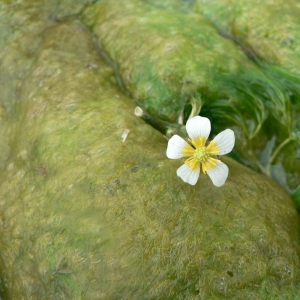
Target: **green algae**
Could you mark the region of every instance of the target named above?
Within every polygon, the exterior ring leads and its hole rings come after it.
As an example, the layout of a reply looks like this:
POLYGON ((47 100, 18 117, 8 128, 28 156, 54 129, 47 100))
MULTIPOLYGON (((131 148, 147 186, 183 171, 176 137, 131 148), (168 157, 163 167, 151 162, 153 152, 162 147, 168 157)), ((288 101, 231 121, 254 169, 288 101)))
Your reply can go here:
POLYGON ((187 14, 175 11, 170 12, 140 1, 105 1, 88 8, 84 15, 84 20, 91 28, 98 38, 104 51, 113 62, 124 87, 134 99, 138 102, 151 114, 165 120, 175 122, 196 89, 207 89, 213 82, 216 73, 235 73, 242 63, 250 67, 251 63, 244 60, 244 54, 236 48, 232 42, 224 39, 218 35, 214 26, 199 14, 187 14))
POLYGON ((20 99, 20 88, 30 69, 35 59, 35 54, 44 35, 44 31, 61 19, 78 14, 85 8, 87 4, 91 4, 91 1, 50 1, 42 3, 39 1, 8 1, 0 1, 0 86, 1 90, 0 105, 0 129, 1 133, 0 156, 0 168, 2 168, 5 161, 13 150, 12 141, 8 142, 9 137, 14 130, 15 122, 6 123, 10 120, 18 120, 21 108, 16 104, 25 99, 20 99))
POLYGON ((231 171, 225 187, 216 189, 206 176, 202 176, 196 187, 186 186, 176 175, 176 170, 182 162, 165 159, 166 141, 161 134, 134 116, 134 102, 120 90, 114 70, 104 60, 93 36, 79 21, 74 19, 44 22, 37 18, 34 27, 19 33, 18 38, 8 42, 5 55, 1 56, 1 70, 12 78, 11 82, 7 81, 6 93, 1 95, 0 134, 4 141, 1 145, 0 236, 1 267, 0 282, 0 294, 3 299, 252 299, 297 299, 299 288, 299 219, 289 195, 270 179, 253 172, 230 159, 223 158, 231 171), (25 54, 22 44, 31 45, 31 56, 25 54), (125 142, 122 135, 130 130, 125 142), (4 59, 10 52, 9 63, 4 59), (14 92, 15 98, 9 99, 14 92))
MULTIPOLYGON (((193 100, 201 109, 201 114, 210 118, 215 123, 214 134, 218 133, 224 127, 234 128, 238 135, 235 158, 254 169, 271 177, 291 192, 298 186, 300 178, 300 164, 299 155, 300 143, 299 134, 300 124, 299 120, 300 106, 300 80, 292 73, 292 69, 283 69, 266 64, 231 32, 219 24, 224 19, 222 14, 225 9, 238 16, 240 4, 233 5, 234 9, 230 10, 230 5, 222 10, 219 3, 218 14, 214 14, 216 8, 205 2, 167 1, 163 3, 152 1, 101 1, 86 10, 83 20, 89 25, 100 41, 102 49, 114 67, 120 84, 150 116, 156 118, 154 126, 166 134, 168 125, 163 125, 165 120, 175 122, 187 120, 193 108, 193 100), (160 119, 162 124, 156 126, 160 119)), ((296 50, 291 49, 295 56, 296 50)), ((267 20, 266 26, 270 26, 267 20)))
POLYGON ((194 3, 194 9, 202 13, 220 28, 231 34, 240 42, 250 49, 260 58, 272 65, 277 65, 290 72, 299 75, 299 56, 298 52, 299 46, 299 20, 300 6, 294 1, 285 1, 281 0, 271 1, 255 1, 250 3, 249 1, 213 1, 199 0, 194 3))
POLYGON ((113 70, 101 57, 93 37, 79 22, 70 20, 53 25, 47 29, 36 53, 34 61, 20 89, 19 117, 11 135, 14 149, 6 163, 1 186, 1 253, 4 260, 4 275, 9 298, 52 299, 183 299, 214 299, 218 298, 269 299, 276 294, 297 298, 299 236, 298 217, 290 197, 277 185, 269 179, 253 172, 229 159, 223 159, 230 166, 230 176, 224 188, 216 189, 207 177, 201 176, 199 185, 195 188, 181 182, 174 172, 181 162, 167 160, 165 156, 166 142, 163 136, 134 116, 133 112, 135 104, 118 89, 113 70), (131 131, 123 143, 122 134, 127 128, 131 131))
POLYGON ((299 49, 299 17, 300 7, 298 3, 292 0, 285 1, 283 0, 245 1, 227 0, 223 1, 213 0, 193 0, 189 1, 181 0, 167 0, 163 2, 155 0, 144 0, 148 3, 167 10, 176 10, 186 12, 196 12, 202 14, 215 25, 227 38, 229 37, 248 49, 253 56, 261 59, 269 64, 278 66, 289 72, 299 75, 299 57, 298 53, 299 49))

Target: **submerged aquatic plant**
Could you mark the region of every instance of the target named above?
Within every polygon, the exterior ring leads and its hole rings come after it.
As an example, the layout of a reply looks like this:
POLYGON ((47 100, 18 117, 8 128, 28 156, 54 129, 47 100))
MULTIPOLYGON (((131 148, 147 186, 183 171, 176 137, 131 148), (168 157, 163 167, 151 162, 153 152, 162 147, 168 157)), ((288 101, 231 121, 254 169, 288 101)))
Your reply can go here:
POLYGON ((216 156, 226 154, 232 151, 235 143, 235 137, 234 133, 231 129, 227 129, 218 134, 206 147, 205 145, 211 130, 211 124, 209 119, 201 116, 197 116, 188 120, 186 124, 186 129, 189 136, 190 145, 183 139, 177 135, 172 136, 168 143, 167 151, 166 154, 169 159, 178 159, 184 157, 189 157, 177 171, 177 175, 184 181, 192 185, 195 185, 200 175, 200 170, 201 166, 204 174, 208 174, 215 186, 219 187, 224 184, 228 176, 229 171, 227 165, 220 161, 216 156))

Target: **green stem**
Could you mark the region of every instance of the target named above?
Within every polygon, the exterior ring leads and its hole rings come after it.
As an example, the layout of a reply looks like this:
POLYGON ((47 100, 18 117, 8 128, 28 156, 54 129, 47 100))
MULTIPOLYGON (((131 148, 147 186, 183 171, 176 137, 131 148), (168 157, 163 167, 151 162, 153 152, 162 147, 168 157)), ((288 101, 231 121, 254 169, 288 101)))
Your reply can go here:
POLYGON ((256 163, 259 168, 264 175, 265 173, 265 175, 270 177, 270 173, 269 168, 267 168, 263 167, 259 161, 257 159, 256 163))
POLYGON ((295 140, 295 138, 291 137, 289 137, 289 138, 282 142, 277 148, 274 152, 269 161, 269 165, 271 164, 278 154, 281 149, 288 143, 293 140, 295 140))

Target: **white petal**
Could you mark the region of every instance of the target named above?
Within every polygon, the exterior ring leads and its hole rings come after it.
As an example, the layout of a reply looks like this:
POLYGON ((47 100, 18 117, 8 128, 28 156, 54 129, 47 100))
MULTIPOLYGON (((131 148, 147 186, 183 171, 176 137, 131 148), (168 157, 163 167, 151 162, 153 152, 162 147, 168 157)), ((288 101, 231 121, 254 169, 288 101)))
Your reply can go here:
POLYGON ((138 106, 137 106, 134 111, 134 114, 138 117, 142 117, 144 114, 143 110, 138 106))
MULTIPOLYGON (((235 137, 234 132, 230 129, 226 129, 220 133, 214 138, 212 142, 215 142, 219 151, 219 153, 215 153, 215 155, 223 155, 228 153, 231 152, 234 146, 235 142, 235 137)), ((208 152, 209 150, 209 145, 208 147, 208 152)))
POLYGON ((209 119, 205 117, 197 116, 195 116, 187 121, 186 125, 186 129, 189 136, 192 140, 196 138, 203 137, 204 137, 206 141, 211 131, 211 124, 209 119))
POLYGON ((227 165, 220 161, 218 161, 217 165, 215 168, 208 170, 207 171, 208 176, 210 177, 214 185, 218 187, 222 186, 225 182, 228 176, 229 170, 227 166, 227 165))
POLYGON ((199 169, 193 170, 190 169, 189 165, 185 164, 184 164, 177 170, 177 174, 183 181, 192 185, 195 185, 198 179, 200 174, 200 170, 199 169))
POLYGON ((177 135, 173 135, 168 142, 167 150, 166 154, 168 158, 173 159, 177 159, 183 157, 184 157, 183 150, 187 147, 191 147, 186 141, 179 136, 177 135))

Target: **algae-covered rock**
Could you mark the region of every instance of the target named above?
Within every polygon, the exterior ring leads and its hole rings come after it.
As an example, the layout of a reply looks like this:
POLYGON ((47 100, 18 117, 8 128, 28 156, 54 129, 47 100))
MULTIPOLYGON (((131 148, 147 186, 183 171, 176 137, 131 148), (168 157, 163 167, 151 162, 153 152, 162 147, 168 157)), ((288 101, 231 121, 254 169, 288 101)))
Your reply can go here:
POLYGON ((292 73, 299 75, 299 46, 300 24, 299 22, 300 8, 298 1, 288 0, 266 0, 262 1, 258 0, 251 1, 241 0, 226 0, 222 1, 216 0, 196 0, 192 1, 178 0, 167 0, 163 1, 155 0, 144 0, 159 8, 170 11, 177 10, 185 13, 196 12, 204 16, 214 24, 221 34, 226 38, 232 39, 246 49, 248 55, 262 59, 270 64, 278 66, 292 73))
POLYGON ((91 28, 97 37, 104 51, 113 62, 123 85, 130 94, 134 98, 151 114, 164 120, 176 122, 185 105, 198 89, 207 90, 214 82, 216 74, 237 73, 241 65, 251 69, 252 65, 232 42, 221 37, 213 25, 201 15, 191 13, 187 14, 179 11, 169 11, 154 5, 150 5, 145 1, 133 0, 129 1, 110 1, 100 2, 88 8, 84 15, 84 20, 91 28))
POLYGON ((179 162, 168 160, 165 155, 167 142, 161 134, 133 115, 135 105, 117 86, 113 70, 101 57, 94 38, 79 21, 65 20, 46 29, 35 54, 35 58, 19 89, 19 101, 16 105, 16 118, 7 118, 6 124, 14 124, 9 142, 13 149, 4 165, 0 193, 0 251, 3 262, 1 280, 6 287, 4 299, 241 299, 296 299, 298 293, 299 271, 299 233, 298 216, 291 199, 282 188, 266 177, 257 174, 230 159, 224 159, 230 170, 228 181, 223 188, 215 188, 207 177, 201 176, 200 181, 194 188, 180 181, 175 172, 179 162))
POLYGON ((23 101, 18 94, 23 81, 26 77, 35 59, 35 55, 40 43, 46 29, 54 24, 61 18, 78 14, 84 8, 88 2, 80 0, 49 1, 42 3, 38 0, 25 1, 14 1, 0 0, 0 71, 0 132, 1 136, 0 151, 0 168, 2 168, 10 152, 12 143, 8 144, 8 138, 13 132, 15 123, 11 121, 19 117, 17 103, 23 101), (6 124, 10 118, 11 124, 6 124))
MULTIPOLYGON (((83 21, 88 24, 97 37, 106 56, 115 69, 119 83, 150 115, 162 121, 185 122, 196 105, 203 115, 208 117, 215 123, 214 134, 226 127, 230 127, 236 131, 238 137, 235 151, 235 158, 254 169, 271 177, 280 183, 289 193, 299 185, 300 177, 300 81, 286 64, 285 72, 260 61, 248 48, 218 23, 223 20, 223 10, 228 11, 239 20, 239 12, 243 4, 232 1, 227 6, 219 1, 219 11, 214 15, 216 8, 205 1, 189 3, 182 1, 139 1, 135 0, 121 1, 101 1, 85 10, 83 21)), ((272 30, 269 17, 264 25, 272 30)), ((251 27, 249 22, 245 21, 241 28, 251 27)), ((297 50, 291 47, 290 52, 297 56, 297 50)), ((268 6, 263 6, 264 13, 268 14, 268 6)), ((278 25, 281 20, 277 18, 278 25)), ((168 131, 166 127, 164 133, 168 131)))
POLYGON ((299 52, 300 22, 299 24, 300 7, 297 1, 287 0, 243 1, 228 0, 222 1, 217 1, 196 0, 194 9, 200 11, 217 25, 218 27, 231 34, 240 42, 249 48, 259 57, 271 64, 277 65, 295 74, 300 75, 299 68, 300 59, 299 52))
POLYGON ((9 108, 9 114, 12 114, 14 104, 18 97, 18 90, 19 86, 31 65, 34 59, 35 52, 40 42, 43 35, 43 31, 54 23, 59 19, 78 14, 89 2, 88 0, 80 0, 46 1, 42 3, 38 0, 24 0, 18 1, 0 0, 0 68, 6 72, 0 72, 1 104, 9 108), (11 87, 13 82, 14 88, 11 87))

